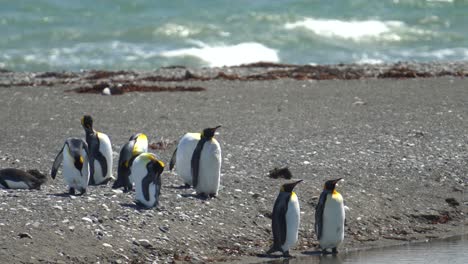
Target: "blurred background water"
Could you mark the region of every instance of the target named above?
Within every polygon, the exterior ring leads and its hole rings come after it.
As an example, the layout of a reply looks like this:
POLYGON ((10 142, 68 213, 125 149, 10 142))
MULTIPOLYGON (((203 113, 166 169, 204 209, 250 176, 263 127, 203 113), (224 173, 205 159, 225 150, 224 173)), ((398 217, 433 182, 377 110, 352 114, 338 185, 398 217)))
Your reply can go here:
POLYGON ((238 0, 234 1, 220 0, 180 0, 164 1, 142 0, 92 0, 72 1, 50 0, 0 0, 0 68, 32 71, 98 69, 117 69, 150 70, 163 66, 182 65, 193 67, 229 66, 262 61, 301 64, 370 63, 406 61, 453 61, 468 60, 468 0, 386 0, 378 1, 356 0, 329 1, 309 0, 238 0))

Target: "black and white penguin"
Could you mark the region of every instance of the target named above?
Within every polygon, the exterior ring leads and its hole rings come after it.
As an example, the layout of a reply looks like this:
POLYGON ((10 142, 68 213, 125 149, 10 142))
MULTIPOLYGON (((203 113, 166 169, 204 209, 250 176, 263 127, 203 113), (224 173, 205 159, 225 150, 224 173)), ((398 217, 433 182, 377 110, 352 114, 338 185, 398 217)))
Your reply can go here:
POLYGON ((172 156, 170 164, 170 170, 172 170, 175 164, 177 172, 181 177, 185 183, 186 187, 193 186, 198 194, 213 197, 217 195, 218 193, 220 183, 221 161, 221 148, 219 143, 214 137, 216 131, 220 126, 205 129, 200 133, 186 133, 180 140, 177 147, 172 156))
POLYGON ((136 203, 141 206, 146 208, 150 208, 158 205, 161 186, 161 175, 164 169, 164 163, 157 158, 155 154, 149 153, 142 153, 135 158, 131 166, 130 175, 131 178, 134 182, 135 187, 136 203))
POLYGON ((47 177, 43 174, 36 170, 32 170, 24 171, 19 169, 11 168, 8 168, 0 170, 0 189, 4 188, 5 189, 35 189, 40 190, 42 184, 43 184, 47 181, 47 177))
POLYGON ((330 180, 325 183, 324 188, 319 198, 315 213, 315 230, 319 243, 321 249, 324 254, 328 253, 326 249, 332 249, 332 253, 334 254, 338 253, 337 248, 344 240, 345 209, 342 195, 335 190, 336 185, 342 178, 334 180, 330 180))
POLYGON ((69 194, 74 195, 76 190, 80 191, 80 195, 86 193, 90 175, 88 147, 86 142, 84 140, 77 138, 68 138, 65 142, 62 148, 56 157, 53 164, 51 172, 51 177, 55 179, 59 167, 63 160, 63 168, 62 173, 66 183, 69 187, 69 194))
POLYGON ((298 233, 300 222, 300 209, 298 197, 293 190, 296 185, 303 181, 299 179, 299 181, 288 183, 282 185, 278 196, 275 202, 272 215, 272 222, 273 244, 266 254, 270 254, 278 251, 282 252, 284 257, 290 257, 289 249, 295 245, 298 239, 298 233))
POLYGON ((81 123, 85 131, 86 137, 86 141, 88 145, 89 152, 90 170, 90 174, 89 185, 94 185, 107 184, 112 178, 112 163, 113 163, 111 142, 108 136, 104 133, 98 132, 93 129, 93 119, 90 115, 86 115, 81 118, 81 123))
POLYGON ((139 154, 144 153, 148 151, 148 140, 146 135, 142 133, 138 133, 131 136, 129 140, 121 149, 119 157, 117 178, 112 187, 114 189, 118 188, 123 187, 125 192, 132 190, 133 185, 131 180, 129 177, 130 173, 130 169, 133 161, 139 154))

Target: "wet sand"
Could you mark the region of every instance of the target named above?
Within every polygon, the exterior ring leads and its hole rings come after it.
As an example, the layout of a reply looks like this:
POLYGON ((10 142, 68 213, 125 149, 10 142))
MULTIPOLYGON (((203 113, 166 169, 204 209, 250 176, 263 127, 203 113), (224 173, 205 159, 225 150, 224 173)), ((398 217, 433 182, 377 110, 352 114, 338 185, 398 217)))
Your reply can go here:
MULTIPOLYGON (((296 189, 301 205, 301 225, 298 244, 292 255, 310 254, 318 249, 313 226, 314 207, 325 180, 338 177, 346 178, 339 188, 348 207, 345 241, 340 252, 458 235, 465 231, 467 210, 465 188, 467 181, 468 82, 463 66, 435 65, 454 74, 440 75, 419 65, 419 72, 435 73, 427 76, 414 75, 399 79, 377 77, 378 69, 372 74, 348 80, 291 75, 259 80, 244 78, 219 78, 219 69, 188 70, 183 68, 161 69, 154 73, 124 72, 91 78, 96 72, 70 73, 0 73, 0 119, 2 135, 0 139, 0 168, 37 169, 49 175, 53 160, 68 136, 85 137, 79 119, 84 113, 94 116, 96 129, 109 135, 113 144, 115 165, 121 147, 133 132, 145 132, 156 148, 151 150, 167 163, 175 147, 174 142, 187 131, 197 132, 206 127, 222 125, 218 138, 223 150, 222 186, 218 198, 204 201, 192 195, 193 190, 178 188, 183 183, 174 172, 164 172, 160 209, 140 210, 133 203, 133 195, 112 191, 110 186, 91 187, 84 197, 68 197, 61 173, 38 191, 0 190, 0 259, 6 262, 101 263, 135 263, 184 261, 193 262, 260 262, 269 259, 256 257, 267 250, 271 242, 269 215, 280 186, 285 180, 268 178, 267 174, 272 168, 288 166, 295 179, 305 179, 296 189), (75 93, 68 90, 94 87, 97 92, 108 86, 115 92, 127 88, 121 95, 105 96, 95 93, 75 93), (163 92, 141 92, 141 87, 164 87, 163 92), (204 88, 194 91, 183 91, 188 87, 204 88), (148 78, 158 75, 168 79, 148 78)), ((233 68, 220 69, 231 77, 264 74, 277 68, 233 68)))

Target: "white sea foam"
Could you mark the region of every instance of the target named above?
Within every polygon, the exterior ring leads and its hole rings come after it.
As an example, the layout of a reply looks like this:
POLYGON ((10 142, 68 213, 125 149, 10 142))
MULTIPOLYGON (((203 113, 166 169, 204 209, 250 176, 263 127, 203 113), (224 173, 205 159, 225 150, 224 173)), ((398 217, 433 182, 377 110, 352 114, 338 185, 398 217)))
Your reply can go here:
POLYGON ((154 32, 155 35, 160 34, 170 36, 187 37, 200 33, 200 29, 191 28, 187 26, 182 25, 173 23, 167 23, 157 28, 154 32))
POLYGON ((303 20, 285 24, 285 28, 290 30, 300 28, 304 28, 310 30, 318 35, 331 38, 332 37, 336 37, 358 41, 369 39, 381 39, 389 41, 400 41, 401 37, 394 30, 404 27, 404 23, 400 21, 380 21, 376 20, 356 21, 346 21, 331 19, 322 19, 306 18, 303 20))
POLYGON ((223 45, 219 46, 210 46, 200 43, 198 47, 174 50, 170 51, 162 52, 160 56, 169 57, 191 56, 199 58, 208 63, 210 67, 232 66, 262 61, 273 62, 279 62, 278 52, 259 43, 251 42, 228 46, 223 45))

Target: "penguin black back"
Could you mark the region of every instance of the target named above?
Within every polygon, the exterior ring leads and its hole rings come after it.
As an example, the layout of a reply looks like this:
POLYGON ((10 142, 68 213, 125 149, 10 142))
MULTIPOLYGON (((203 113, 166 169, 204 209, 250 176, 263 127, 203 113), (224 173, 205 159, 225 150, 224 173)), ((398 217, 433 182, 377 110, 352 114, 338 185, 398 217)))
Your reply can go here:
POLYGON ((217 126, 213 128, 208 128, 204 129, 201 135, 199 142, 198 142, 192 155, 191 161, 192 177, 192 183, 194 188, 196 188, 198 184, 199 170, 201 154, 205 143, 213 138, 217 129, 221 127, 222 126, 217 126))

